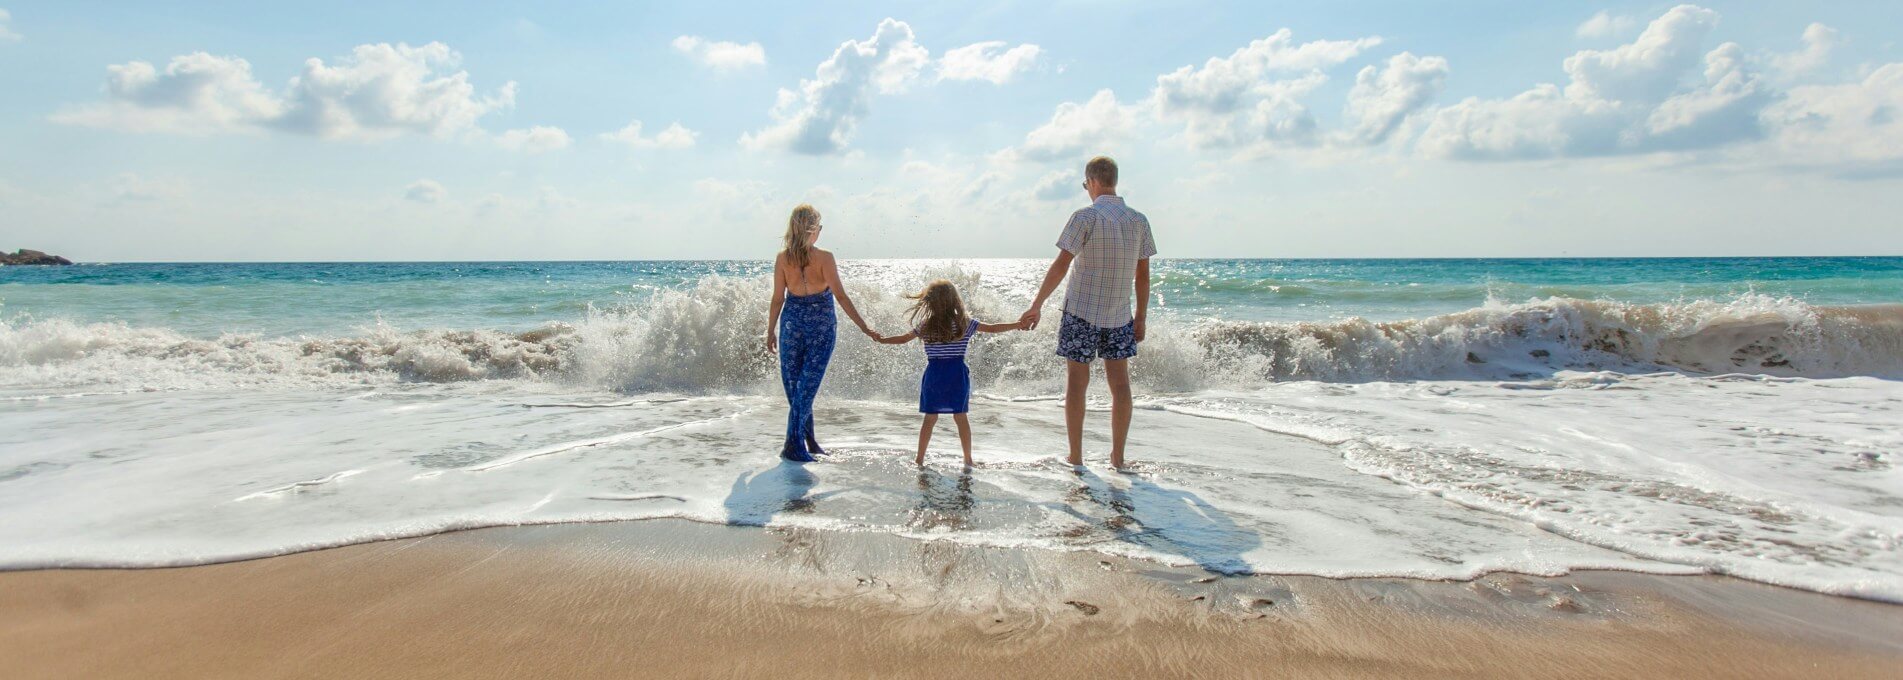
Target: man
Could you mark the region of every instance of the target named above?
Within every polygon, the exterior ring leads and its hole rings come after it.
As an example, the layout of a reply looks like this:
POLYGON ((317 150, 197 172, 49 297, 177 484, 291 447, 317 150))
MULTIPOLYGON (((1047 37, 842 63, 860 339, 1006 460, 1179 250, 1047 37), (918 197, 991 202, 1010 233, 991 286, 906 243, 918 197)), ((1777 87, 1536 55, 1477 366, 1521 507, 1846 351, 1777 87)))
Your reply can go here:
POLYGON ((1127 361, 1137 353, 1137 344, 1144 339, 1149 290, 1149 259, 1157 252, 1147 217, 1127 207, 1117 194, 1118 168, 1111 158, 1099 156, 1086 163, 1084 186, 1093 203, 1073 214, 1056 244, 1061 249, 1049 269, 1038 294, 1020 321, 1034 328, 1040 320, 1042 306, 1069 272, 1057 353, 1068 361, 1065 409, 1070 465, 1082 466, 1082 430, 1091 361, 1103 358, 1104 369, 1112 399, 1112 466, 1122 470, 1132 409, 1127 361), (1135 296, 1134 313, 1131 302, 1133 289, 1135 296))

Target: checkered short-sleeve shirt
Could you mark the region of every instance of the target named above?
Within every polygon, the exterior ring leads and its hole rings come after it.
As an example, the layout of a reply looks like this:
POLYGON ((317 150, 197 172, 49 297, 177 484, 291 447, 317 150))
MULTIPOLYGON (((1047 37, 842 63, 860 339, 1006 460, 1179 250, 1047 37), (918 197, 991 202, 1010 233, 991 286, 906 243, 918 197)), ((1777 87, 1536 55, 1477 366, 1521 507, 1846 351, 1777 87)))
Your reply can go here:
POLYGON ((1063 310, 1101 328, 1118 328, 1131 322, 1135 272, 1138 261, 1152 257, 1157 251, 1148 220, 1144 215, 1127 207, 1120 196, 1105 195, 1099 197, 1089 206, 1075 212, 1065 227, 1056 245, 1074 256, 1067 285, 1063 310))

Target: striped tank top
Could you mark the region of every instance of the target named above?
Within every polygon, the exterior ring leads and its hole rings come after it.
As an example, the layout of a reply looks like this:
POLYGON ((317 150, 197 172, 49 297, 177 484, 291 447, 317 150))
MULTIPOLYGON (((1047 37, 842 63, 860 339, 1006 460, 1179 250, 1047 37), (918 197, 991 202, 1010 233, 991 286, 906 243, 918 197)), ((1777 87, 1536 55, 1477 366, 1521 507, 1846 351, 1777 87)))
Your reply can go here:
POLYGON ((963 337, 955 341, 942 343, 923 342, 925 352, 928 359, 962 359, 966 355, 970 340, 975 333, 979 324, 976 319, 972 319, 969 323, 967 330, 963 337))

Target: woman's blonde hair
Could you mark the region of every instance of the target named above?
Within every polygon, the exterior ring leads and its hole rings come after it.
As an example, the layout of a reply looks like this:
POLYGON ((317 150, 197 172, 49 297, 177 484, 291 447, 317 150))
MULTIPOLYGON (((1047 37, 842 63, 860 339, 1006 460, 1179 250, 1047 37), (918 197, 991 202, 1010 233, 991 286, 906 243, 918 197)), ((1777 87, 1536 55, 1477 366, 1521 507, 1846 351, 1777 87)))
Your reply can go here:
POLYGON ((783 252, 787 255, 788 263, 797 268, 803 268, 808 265, 810 258, 810 234, 820 227, 820 214, 811 204, 801 204, 792 210, 784 237, 784 245, 783 252))
POLYGON ((969 321, 969 316, 955 286, 948 280, 941 279, 930 282, 921 292, 906 296, 916 301, 907 314, 909 319, 914 325, 920 338, 927 342, 936 343, 956 342, 964 337, 969 321))

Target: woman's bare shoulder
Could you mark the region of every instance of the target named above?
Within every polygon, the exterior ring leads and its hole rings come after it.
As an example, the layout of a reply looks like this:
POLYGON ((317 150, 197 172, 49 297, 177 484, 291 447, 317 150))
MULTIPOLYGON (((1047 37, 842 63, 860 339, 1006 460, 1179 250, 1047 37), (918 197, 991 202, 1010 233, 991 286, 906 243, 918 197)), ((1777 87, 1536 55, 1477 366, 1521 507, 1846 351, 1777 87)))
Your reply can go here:
POLYGON ((809 250, 815 262, 830 263, 835 261, 834 255, 831 251, 814 247, 809 250))

